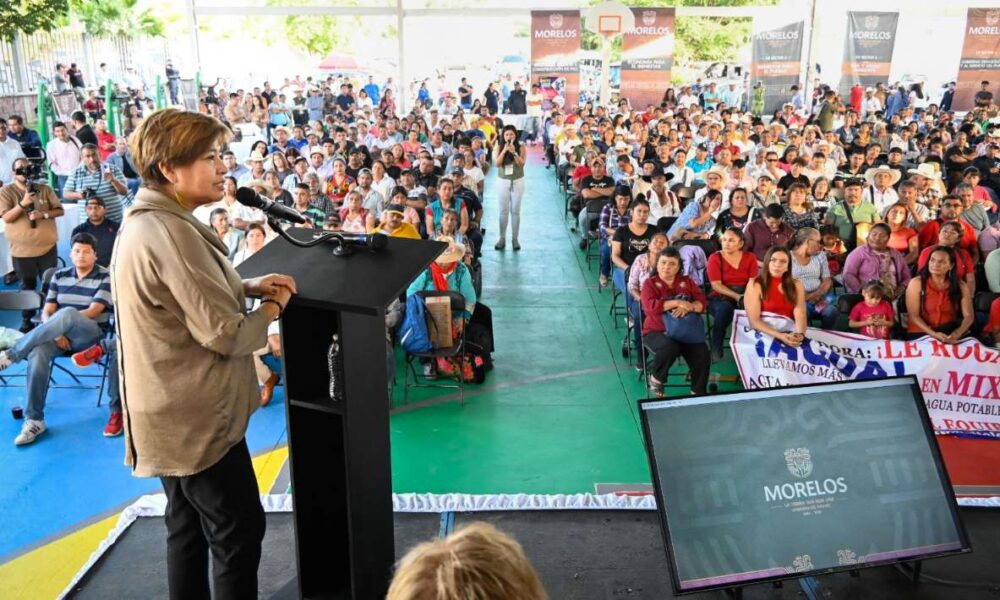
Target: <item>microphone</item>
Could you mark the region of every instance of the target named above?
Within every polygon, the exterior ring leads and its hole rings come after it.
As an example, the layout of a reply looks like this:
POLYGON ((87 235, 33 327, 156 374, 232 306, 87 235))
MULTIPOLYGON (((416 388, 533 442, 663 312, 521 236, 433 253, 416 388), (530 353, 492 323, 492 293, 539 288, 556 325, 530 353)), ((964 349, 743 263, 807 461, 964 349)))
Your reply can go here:
POLYGON ((386 248, 388 244, 388 236, 381 234, 366 234, 346 232, 332 233, 329 240, 343 247, 356 247, 378 252, 386 248))
POLYGON ((281 219, 295 223, 303 224, 306 222, 304 217, 296 210, 262 196, 252 189, 247 187, 240 187, 236 193, 236 198, 238 202, 246 206, 262 210, 266 215, 277 219, 281 219))

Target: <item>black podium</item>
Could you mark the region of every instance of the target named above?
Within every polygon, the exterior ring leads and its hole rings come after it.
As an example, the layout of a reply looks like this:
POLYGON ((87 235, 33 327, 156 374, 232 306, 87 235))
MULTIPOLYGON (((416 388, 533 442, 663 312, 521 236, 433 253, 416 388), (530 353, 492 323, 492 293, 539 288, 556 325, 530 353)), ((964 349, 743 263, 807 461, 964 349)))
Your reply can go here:
MULTIPOLYGON (((273 273, 292 275, 299 290, 282 315, 281 324, 290 468, 293 502, 299 594, 302 598, 346 598, 366 600, 385 597, 394 560, 393 524, 384 310, 446 246, 442 243, 391 238, 385 250, 375 253, 362 249, 347 257, 334 256, 332 243, 302 249, 279 237, 239 266, 238 271, 246 278, 273 273), (334 333, 339 335, 344 373, 342 402, 330 400, 328 352, 334 333)), ((317 231, 297 228, 288 232, 299 241, 310 241, 317 231)))

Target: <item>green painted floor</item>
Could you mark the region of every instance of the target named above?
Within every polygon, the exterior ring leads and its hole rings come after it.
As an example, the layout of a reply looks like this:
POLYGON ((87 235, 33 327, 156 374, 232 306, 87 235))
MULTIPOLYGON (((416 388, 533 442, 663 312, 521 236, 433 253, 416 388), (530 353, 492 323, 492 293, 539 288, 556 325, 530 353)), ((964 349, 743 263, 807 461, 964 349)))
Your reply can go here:
MULTIPOLYGON (((460 408, 455 390, 411 390, 409 406, 403 406, 402 371, 398 373, 391 427, 393 486, 395 492, 488 494, 495 493, 561 494, 594 492, 596 483, 648 484, 650 480, 635 402, 646 394, 635 370, 621 357, 622 323, 616 330, 609 315, 610 291, 598 292, 596 260, 589 269, 563 214, 564 201, 551 170, 545 169, 536 148, 529 159, 520 237, 522 251, 496 251, 492 248, 498 238, 496 198, 488 177, 483 223, 487 230, 483 261, 483 301, 494 310, 495 366, 482 386, 467 386, 465 406, 460 408)), ((713 373, 735 374, 734 362, 727 360, 713 367, 713 373)), ((731 389, 735 384, 722 384, 720 389, 731 389)))

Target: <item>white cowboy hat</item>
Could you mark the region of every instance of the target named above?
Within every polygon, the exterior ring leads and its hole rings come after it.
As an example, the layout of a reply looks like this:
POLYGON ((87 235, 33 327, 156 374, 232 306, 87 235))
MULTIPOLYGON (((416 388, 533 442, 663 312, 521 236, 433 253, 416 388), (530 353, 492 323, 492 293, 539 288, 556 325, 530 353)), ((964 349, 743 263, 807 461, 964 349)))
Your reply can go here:
POLYGON ((940 179, 940 174, 933 164, 929 163, 922 163, 917 168, 908 170, 907 173, 911 175, 917 175, 934 180, 940 179))
POLYGON ((259 151, 251 152, 247 159, 245 160, 244 164, 248 165, 253 162, 264 162, 265 158, 259 151))
POLYGON ((464 257, 465 251, 465 247, 456 243, 453 237, 449 236, 436 237, 436 241, 447 243, 448 245, 447 249, 435 259, 435 262, 442 264, 448 264, 458 262, 464 257))
POLYGON ((717 175, 721 177, 723 181, 722 182, 723 187, 728 186, 730 178, 728 172, 728 170, 723 167, 717 165, 708 169, 704 174, 706 181, 708 176, 713 174, 717 175))
POLYGON ((311 148, 310 147, 308 154, 311 156, 317 154, 319 154, 325 157, 325 153, 322 147, 320 146, 315 146, 311 148))
POLYGON ((274 188, 269 184, 265 181, 261 179, 256 179, 250 181, 246 183, 245 187, 254 188, 260 188, 264 190, 265 194, 269 198, 273 196, 274 192, 274 188))
POLYGON ((867 183, 873 184, 876 176, 881 173, 885 173, 890 175, 890 186, 894 186, 900 180, 901 176, 900 171, 891 168, 886 165, 880 165, 879 167, 866 169, 864 176, 867 183))

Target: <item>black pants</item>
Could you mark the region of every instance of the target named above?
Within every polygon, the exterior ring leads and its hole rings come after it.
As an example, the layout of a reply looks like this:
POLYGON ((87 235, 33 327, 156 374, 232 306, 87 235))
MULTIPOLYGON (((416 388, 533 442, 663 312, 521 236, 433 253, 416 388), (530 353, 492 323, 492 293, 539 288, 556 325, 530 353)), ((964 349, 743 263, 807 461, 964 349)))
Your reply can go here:
MULTIPOLYGON (((55 267, 57 263, 57 250, 54 245, 50 250, 41 256, 33 257, 12 257, 13 268, 20 281, 20 290, 36 290, 39 278, 47 269, 55 267)), ((29 321, 35 314, 36 310, 24 310, 21 315, 25 321, 29 321)))
POLYGON ((696 394, 702 395, 707 393, 707 384, 711 361, 708 348, 705 343, 693 344, 685 344, 679 343, 658 332, 653 332, 643 337, 643 344, 654 353, 652 368, 652 374, 659 382, 666 382, 669 371, 678 356, 683 356, 688 364, 691 375, 691 390, 696 394))
POLYGON ((265 517, 259 498, 258 486, 245 439, 230 450, 219 462, 202 472, 187 477, 160 477, 168 501, 166 510, 168 583, 170 600, 209 600, 212 596, 208 580, 208 553, 211 548, 212 558, 214 596, 215 600, 256 598, 258 593, 257 573, 261 555, 261 545, 265 529, 265 517))

